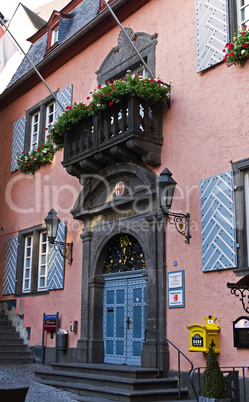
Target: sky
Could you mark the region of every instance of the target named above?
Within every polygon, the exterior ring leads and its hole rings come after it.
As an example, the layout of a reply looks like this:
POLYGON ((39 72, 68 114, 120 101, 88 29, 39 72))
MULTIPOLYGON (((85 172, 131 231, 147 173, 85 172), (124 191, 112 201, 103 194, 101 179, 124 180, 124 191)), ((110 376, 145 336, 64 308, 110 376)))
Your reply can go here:
POLYGON ((5 18, 10 19, 15 11, 20 1, 24 6, 25 6, 31 10, 35 9, 40 6, 48 3, 52 1, 52 0, 6 0, 0 0, 0 11, 4 16, 5 18))

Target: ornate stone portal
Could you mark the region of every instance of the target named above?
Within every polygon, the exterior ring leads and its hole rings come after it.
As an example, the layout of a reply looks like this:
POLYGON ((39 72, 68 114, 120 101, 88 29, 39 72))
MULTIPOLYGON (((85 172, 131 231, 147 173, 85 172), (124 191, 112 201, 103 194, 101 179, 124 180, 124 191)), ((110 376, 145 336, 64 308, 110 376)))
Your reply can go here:
POLYGON ((165 255, 165 219, 157 209, 156 194, 156 175, 147 168, 129 164, 121 163, 105 169, 96 176, 89 177, 85 180, 82 192, 79 196, 72 211, 74 218, 83 221, 84 229, 82 236, 83 244, 82 286, 81 338, 78 342, 78 350, 77 359, 82 362, 103 362, 104 356, 103 329, 103 297, 104 281, 102 274, 110 267, 112 259, 108 258, 108 251, 114 240, 124 234, 133 238, 138 247, 141 247, 140 262, 144 267, 146 281, 146 338, 143 343, 141 358, 141 366, 146 367, 158 367, 159 361, 165 372, 168 366, 168 357, 165 345, 160 348, 160 357, 158 354, 157 339, 154 329, 158 329, 164 336, 166 331, 166 278, 165 255))

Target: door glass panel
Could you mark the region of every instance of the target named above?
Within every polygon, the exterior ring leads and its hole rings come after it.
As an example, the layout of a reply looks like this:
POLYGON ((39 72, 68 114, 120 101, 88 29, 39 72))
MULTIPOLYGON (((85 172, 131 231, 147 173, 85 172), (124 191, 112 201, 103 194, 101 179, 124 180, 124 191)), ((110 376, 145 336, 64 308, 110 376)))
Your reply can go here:
POLYGON ((145 320, 146 314, 146 306, 144 306, 144 312, 143 327, 143 332, 142 337, 144 338, 145 337, 146 325, 146 318, 145 320))
POLYGON ((116 337, 121 338, 119 337, 124 337, 124 308, 122 307, 117 307, 116 310, 116 337))
POLYGON ((133 356, 139 356, 137 357, 141 356, 141 354, 142 342, 133 342, 133 356))
POLYGON ((116 295, 117 299, 117 304, 123 304, 124 302, 124 290, 117 290, 117 297, 116 295))
POLYGON ((112 341, 108 341, 107 339, 106 344, 106 353, 110 355, 113 355, 114 347, 114 342, 112 341))
POLYGON ((133 292, 133 303, 141 303, 142 301, 142 289, 140 288, 136 288, 138 289, 134 289, 133 292))
POLYGON ((116 354, 122 356, 124 355, 124 342, 122 341, 117 341, 116 344, 116 354))
POLYGON ((109 308, 108 310, 107 308, 107 329, 106 333, 107 337, 113 337, 114 335, 114 310, 109 308))
POLYGON ((142 326, 141 328, 142 322, 142 311, 141 306, 135 306, 137 307, 133 307, 133 338, 141 338, 142 334, 141 335, 142 330, 142 326))
POLYGON ((108 291, 107 294, 107 304, 114 304, 114 291, 112 290, 113 291, 108 291))

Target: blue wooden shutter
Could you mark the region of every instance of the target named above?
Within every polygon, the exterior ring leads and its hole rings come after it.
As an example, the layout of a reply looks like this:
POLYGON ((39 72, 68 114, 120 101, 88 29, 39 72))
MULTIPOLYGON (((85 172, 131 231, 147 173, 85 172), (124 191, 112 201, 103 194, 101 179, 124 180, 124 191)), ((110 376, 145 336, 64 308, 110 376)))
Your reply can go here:
POLYGON ((17 259, 18 251, 18 235, 11 238, 7 239, 6 243, 5 254, 4 274, 3 278, 3 282, 2 295, 15 294, 16 278, 17 259))
POLYGON ((12 145, 11 164, 11 172, 13 172, 18 169, 17 164, 17 155, 16 157, 17 152, 21 153, 24 149, 25 132, 26 116, 24 116, 15 122, 14 121, 13 132, 12 145))
MULTIPOLYGON (((53 248, 49 248, 48 269, 48 289, 50 290, 61 289, 64 287, 64 263, 65 259, 64 258, 60 253, 61 252, 57 251, 53 248)), ((57 233, 56 241, 65 242, 66 232, 66 222, 60 222, 57 233)))
MULTIPOLYGON (((70 106, 72 103, 72 83, 71 85, 62 90, 63 91, 58 92, 56 96, 60 103, 64 106, 70 106)), ((55 120, 57 120, 57 119, 63 112, 60 106, 56 102, 55 113, 55 120)))
POLYGON ((228 25, 228 0, 195 0, 196 10, 196 30, 197 72, 202 71, 218 63, 223 60, 224 56, 223 50, 226 44, 229 40, 228 25))
POLYGON ((201 199, 201 229, 202 251, 202 272, 232 268, 235 268, 237 264, 235 218, 234 197, 233 174, 232 170, 226 172, 201 181, 200 185, 201 199))

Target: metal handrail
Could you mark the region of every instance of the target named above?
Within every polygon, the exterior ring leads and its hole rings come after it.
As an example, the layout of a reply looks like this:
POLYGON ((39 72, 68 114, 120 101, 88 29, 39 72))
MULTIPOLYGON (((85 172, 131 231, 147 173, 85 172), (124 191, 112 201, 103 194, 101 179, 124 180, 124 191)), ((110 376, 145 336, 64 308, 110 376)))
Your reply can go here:
MULTIPOLYGON (((238 369, 242 369, 243 389, 243 397, 244 395, 243 401, 246 402, 247 402, 246 388, 245 379, 245 369, 249 369, 249 366, 224 366, 220 367, 221 371, 225 372, 228 370, 233 371, 233 372, 238 369)), ((201 393, 201 370, 205 370, 206 367, 197 367, 190 371, 190 380, 192 387, 196 388, 195 387, 193 380, 194 375, 197 370, 198 372, 198 385, 197 398, 201 393)), ((239 391, 239 389, 234 389, 234 391, 239 391)))
MULTIPOLYGON (((181 382, 180 361, 180 357, 182 356, 187 360, 191 367, 189 371, 190 384, 191 384, 194 393, 197 401, 198 401, 198 394, 196 389, 192 380, 193 378, 193 374, 191 377, 191 373, 193 373, 195 369, 194 368, 193 364, 189 358, 175 345, 167 338, 163 335, 162 335, 160 331, 155 328, 154 328, 149 331, 153 331, 157 333, 158 337, 157 343, 158 347, 158 361, 157 363, 158 367, 158 371, 160 371, 160 337, 176 349, 178 354, 178 399, 180 399, 181 393, 180 389, 181 387, 181 382)), ((147 333, 148 329, 146 329, 145 334, 147 333)))

